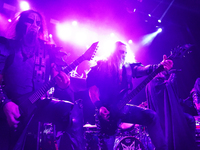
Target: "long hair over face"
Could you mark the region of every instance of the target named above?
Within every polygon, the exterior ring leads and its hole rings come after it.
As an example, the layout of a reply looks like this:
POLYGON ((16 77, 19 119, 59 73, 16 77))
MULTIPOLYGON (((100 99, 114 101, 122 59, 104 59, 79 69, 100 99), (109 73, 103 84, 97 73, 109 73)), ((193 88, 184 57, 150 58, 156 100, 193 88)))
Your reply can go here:
POLYGON ((36 11, 32 10, 26 10, 28 11, 24 11, 20 13, 18 20, 16 24, 15 31, 15 37, 13 37, 17 40, 21 40, 26 32, 27 27, 25 23, 27 18, 28 18, 29 14, 34 13, 38 14, 39 18, 40 16, 41 21, 40 30, 39 28, 38 38, 42 39, 43 41, 45 38, 46 34, 47 30, 46 32, 45 22, 41 14, 36 11))
POLYGON ((109 75, 115 74, 119 74, 119 69, 120 69, 119 67, 121 62, 121 58, 119 58, 119 53, 118 48, 121 46, 126 46, 126 44, 125 44, 120 41, 119 41, 115 43, 115 47, 114 51, 110 56, 108 59, 108 66, 109 70, 107 71, 109 71, 109 75))

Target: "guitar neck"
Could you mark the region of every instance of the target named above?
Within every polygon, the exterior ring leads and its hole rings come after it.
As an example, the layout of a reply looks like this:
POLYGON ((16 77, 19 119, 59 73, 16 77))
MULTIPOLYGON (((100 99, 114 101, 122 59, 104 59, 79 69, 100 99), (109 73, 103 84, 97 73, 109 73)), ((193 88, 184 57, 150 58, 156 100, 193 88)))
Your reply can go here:
POLYGON ((72 71, 72 70, 76 68, 76 66, 77 66, 86 59, 82 56, 84 55, 81 56, 73 62, 63 70, 66 74, 67 74, 72 71))
MULTIPOLYGON (((32 104, 34 103, 42 97, 51 87, 55 86, 55 81, 56 75, 55 77, 51 79, 51 80, 47 82, 39 89, 29 97, 29 99, 32 104)), ((84 55, 82 55, 63 70, 66 74, 67 74, 73 70, 77 66, 86 59, 82 56, 84 55)))
POLYGON ((133 90, 123 99, 118 103, 117 107, 119 110, 123 108, 126 104, 132 100, 132 98, 133 98, 147 85, 158 73, 164 70, 163 65, 159 65, 159 67, 146 78, 133 90))

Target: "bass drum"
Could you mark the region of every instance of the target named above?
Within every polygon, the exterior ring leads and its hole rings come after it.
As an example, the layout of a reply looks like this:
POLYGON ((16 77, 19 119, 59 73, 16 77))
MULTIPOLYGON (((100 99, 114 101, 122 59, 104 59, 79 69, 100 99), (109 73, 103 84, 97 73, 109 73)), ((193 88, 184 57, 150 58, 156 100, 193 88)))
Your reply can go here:
POLYGON ((119 137, 115 139, 114 150, 146 150, 144 146, 141 141, 136 138, 137 137, 130 136, 127 136, 123 137, 119 137))

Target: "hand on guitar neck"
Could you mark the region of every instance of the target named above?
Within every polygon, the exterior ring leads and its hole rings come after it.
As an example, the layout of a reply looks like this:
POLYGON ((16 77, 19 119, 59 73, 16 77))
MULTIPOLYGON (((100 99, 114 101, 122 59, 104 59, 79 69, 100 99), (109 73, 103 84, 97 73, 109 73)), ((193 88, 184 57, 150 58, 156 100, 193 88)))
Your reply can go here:
POLYGON ((143 108, 147 108, 148 105, 146 100, 145 102, 143 102, 139 105, 138 106, 143 108))
POLYGON ((55 77, 56 84, 57 84, 59 88, 64 89, 65 89, 69 86, 70 82, 70 79, 69 74, 68 76, 65 72, 61 71, 58 72, 56 69, 56 67, 54 63, 51 64, 52 70, 52 77, 55 77))
POLYGON ((173 66, 173 61, 169 59, 168 58, 166 55, 163 55, 163 61, 159 64, 163 65, 164 69, 166 70, 170 70, 173 66))

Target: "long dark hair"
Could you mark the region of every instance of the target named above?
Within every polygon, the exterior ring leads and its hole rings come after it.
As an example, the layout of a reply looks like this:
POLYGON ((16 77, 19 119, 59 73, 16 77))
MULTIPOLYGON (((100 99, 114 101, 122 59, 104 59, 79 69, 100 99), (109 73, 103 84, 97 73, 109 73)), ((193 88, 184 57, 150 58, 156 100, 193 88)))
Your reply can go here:
POLYGON ((26 27, 25 22, 29 14, 34 13, 38 14, 41 20, 41 24, 40 26, 39 33, 38 37, 43 40, 45 40, 45 37, 47 33, 45 21, 43 17, 39 12, 32 10, 27 10, 22 12, 21 12, 19 16, 15 19, 17 19, 17 21, 15 29, 15 34, 14 39, 19 40, 21 40, 26 31, 27 25, 26 27))

